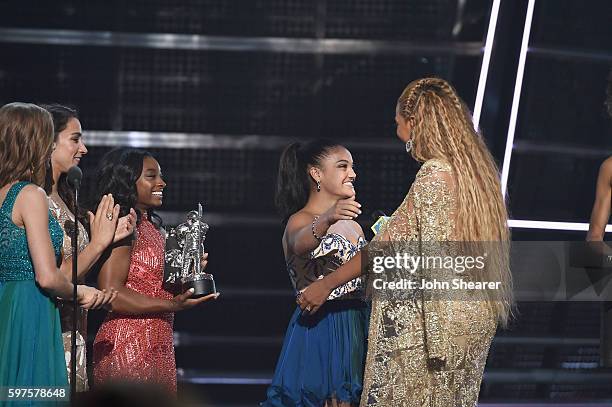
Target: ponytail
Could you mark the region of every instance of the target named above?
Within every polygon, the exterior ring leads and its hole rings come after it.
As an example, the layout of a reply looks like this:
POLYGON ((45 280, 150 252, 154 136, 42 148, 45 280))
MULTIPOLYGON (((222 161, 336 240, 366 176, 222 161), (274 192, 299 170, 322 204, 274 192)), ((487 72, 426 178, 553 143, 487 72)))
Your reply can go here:
POLYGON ((301 146, 299 142, 294 142, 285 148, 281 155, 279 166, 275 199, 276 207, 284 222, 293 214, 303 207, 304 207, 307 201, 309 192, 309 183, 306 165, 300 158, 298 152, 301 146))
POLYGON ((295 142, 286 147, 282 153, 279 164, 279 168, 275 198, 275 202, 277 209, 285 224, 289 217, 305 206, 308 200, 311 184, 315 181, 308 175, 308 167, 313 166, 319 166, 322 159, 327 156, 332 149, 341 146, 337 143, 321 139, 308 142, 303 144, 295 142))

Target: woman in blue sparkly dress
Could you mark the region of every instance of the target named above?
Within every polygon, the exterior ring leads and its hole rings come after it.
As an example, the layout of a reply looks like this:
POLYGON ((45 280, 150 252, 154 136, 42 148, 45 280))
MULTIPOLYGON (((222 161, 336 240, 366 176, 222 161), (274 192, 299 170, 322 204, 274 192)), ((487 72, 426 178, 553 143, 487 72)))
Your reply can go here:
MULTIPOLYGON (((304 144, 296 143, 287 146, 280 160, 276 202, 286 225, 282 242, 288 271, 296 294, 313 282, 330 273, 347 261, 365 244, 361 227, 354 220, 361 212, 359 203, 355 200, 353 160, 349 151, 336 143, 318 140, 304 144)), ((332 292, 321 312, 313 316, 303 315, 298 307, 291 318, 272 382, 267 392, 267 400, 260 406, 305 407, 356 406, 360 399, 366 350, 368 306, 362 299, 361 281, 357 278, 332 292)))
MULTIPOLYGON (((53 138, 53 126, 50 114, 34 104, 13 103, 0 107, 0 226, 0 388, 11 387, 68 387, 60 325, 59 313, 54 301, 56 297, 71 299, 74 287, 60 272, 56 266, 63 239, 62 229, 54 217, 50 216, 46 193, 40 186, 44 183, 47 164, 51 153, 53 138)), ((107 303, 114 295, 87 286, 77 285, 77 300, 84 308, 96 308, 107 303)), ((10 406, 36 404, 32 399, 17 403, 11 402, 10 406)))

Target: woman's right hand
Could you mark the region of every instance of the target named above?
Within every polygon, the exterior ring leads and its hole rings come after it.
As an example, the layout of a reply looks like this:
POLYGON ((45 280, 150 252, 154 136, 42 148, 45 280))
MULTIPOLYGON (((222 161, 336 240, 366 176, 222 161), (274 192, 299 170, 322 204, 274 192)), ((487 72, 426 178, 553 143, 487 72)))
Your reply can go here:
POLYGON ((114 204, 114 199, 111 193, 103 196, 98 206, 95 214, 88 212, 90 222, 91 240, 90 244, 102 251, 112 243, 114 238, 118 220, 120 207, 114 204))
POLYGON ((129 214, 118 219, 118 222, 113 240, 113 244, 120 241, 131 235, 134 231, 136 224, 137 215, 134 209, 130 207, 130 212, 129 214))
POLYGON ((332 291, 332 290, 326 283, 325 278, 314 282, 298 293, 296 297, 296 302, 303 312, 313 314, 324 304, 332 291))
POLYGON ((77 301, 80 306, 85 309, 97 309, 105 306, 111 303, 117 297, 117 291, 112 288, 109 290, 103 290, 101 291, 93 287, 82 285, 77 285, 77 301))
POLYGON ((220 293, 210 294, 206 296, 199 298, 189 298, 194 294, 194 289, 192 288, 183 293, 176 296, 171 300, 171 312, 176 312, 184 310, 189 309, 204 302, 211 300, 215 300, 219 297, 220 293))
POLYGON ((330 208, 320 216, 320 220, 326 222, 330 226, 337 222, 339 220, 352 220, 362 213, 361 209, 361 205, 355 199, 355 195, 354 195, 346 199, 339 200, 330 208))

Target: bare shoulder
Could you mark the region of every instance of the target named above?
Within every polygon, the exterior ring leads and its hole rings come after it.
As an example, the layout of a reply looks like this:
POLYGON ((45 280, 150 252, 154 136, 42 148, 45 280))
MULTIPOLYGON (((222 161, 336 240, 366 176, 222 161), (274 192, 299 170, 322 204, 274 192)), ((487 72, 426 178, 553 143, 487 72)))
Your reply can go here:
POLYGON ((112 248, 111 252, 111 256, 117 257, 121 257, 126 256, 129 258, 131 254, 133 246, 133 244, 129 243, 131 244, 115 244, 112 248))
POLYGON ((131 262, 132 246, 131 244, 115 244, 109 249, 111 250, 106 250, 98 262, 102 265, 101 271, 105 272, 118 269, 120 268, 124 270, 128 269, 131 262))
POLYGON ((17 196, 15 203, 15 206, 19 208, 23 206, 25 208, 27 205, 28 209, 32 207, 32 205, 37 207, 42 204, 43 206, 48 207, 48 202, 46 192, 40 187, 33 184, 29 184, 24 187, 17 196))
POLYGON ((604 175, 611 176, 612 176, 612 156, 610 157, 609 157, 601 164, 599 172, 604 175))
POLYGON ((363 229, 362 228, 360 224, 354 220, 345 220, 350 228, 357 234, 362 237, 364 237, 363 229))
POLYGON ((19 195, 20 196, 27 196, 31 198, 38 197, 44 199, 46 202, 47 196, 47 195, 45 191, 39 186, 30 183, 24 186, 19 195))
POLYGON ((287 223, 286 231, 290 233, 299 229, 303 228, 303 227, 312 223, 314 215, 307 212, 301 210, 290 216, 287 223))
POLYGON ((351 240, 356 240, 356 237, 364 237, 363 231, 360 225, 356 221, 352 220, 340 220, 335 223, 328 229, 328 233, 333 233, 341 235, 351 240))
POLYGON ((21 227, 28 222, 38 220, 43 220, 47 215, 49 206, 46 193, 43 189, 33 184, 29 184, 24 187, 17 196, 13 206, 12 220, 17 226, 21 227))

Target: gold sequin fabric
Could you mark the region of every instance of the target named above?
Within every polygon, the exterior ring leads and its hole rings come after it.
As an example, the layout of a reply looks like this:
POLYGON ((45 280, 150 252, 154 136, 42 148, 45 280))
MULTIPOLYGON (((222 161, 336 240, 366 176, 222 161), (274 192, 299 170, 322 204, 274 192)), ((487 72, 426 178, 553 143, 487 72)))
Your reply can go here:
MULTIPOLYGON (((467 407, 476 406, 481 382, 490 344, 496 329, 496 321, 485 300, 456 301, 414 295, 407 300, 373 298, 368 343, 368 351, 361 406, 376 407, 467 407)), ((437 242, 452 241, 454 237, 456 200, 454 179, 451 167, 447 162, 437 159, 432 159, 423 164, 405 199, 373 241, 386 236, 391 240, 391 245, 402 242, 437 242)), ((421 253, 428 256, 434 253, 421 253)))
MULTIPOLYGON (((72 241, 71 237, 75 226, 75 217, 58 195, 54 194, 48 198, 50 212, 56 218, 62 229, 63 233, 62 259, 66 261, 72 258, 72 241)), ((76 379, 76 388, 78 392, 82 392, 87 391, 89 387, 88 383, 86 351, 87 325, 87 310, 80 307, 78 313, 77 328, 76 379)), ((73 309, 72 302, 68 301, 56 300, 60 313, 63 345, 68 375, 70 381, 71 340, 73 325, 73 309)), ((77 221, 78 229, 78 248, 80 253, 89 244, 89 240, 87 232, 81 223, 77 221)))
MULTIPOLYGON (((94 357, 94 381, 96 385, 109 381, 126 380, 159 384, 172 393, 176 393, 176 368, 173 341, 173 313, 164 313, 140 315, 127 315, 111 312, 107 316, 96 336, 93 347, 94 357)), ((143 218, 137 228, 137 238, 132 249, 130 268, 125 286, 129 289, 146 296, 168 300, 174 297, 162 288, 164 261, 164 238, 158 229, 148 220, 143 218)))

